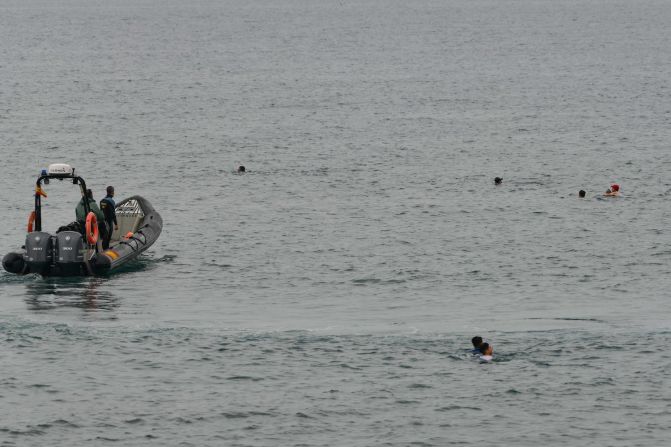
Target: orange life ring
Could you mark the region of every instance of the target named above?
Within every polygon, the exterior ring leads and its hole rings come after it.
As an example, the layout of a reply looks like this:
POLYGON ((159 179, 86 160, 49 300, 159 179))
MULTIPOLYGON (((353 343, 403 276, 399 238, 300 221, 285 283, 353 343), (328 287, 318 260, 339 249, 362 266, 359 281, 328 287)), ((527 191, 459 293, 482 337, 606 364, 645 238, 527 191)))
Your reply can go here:
POLYGON ((33 232, 33 226, 36 218, 36 214, 35 211, 32 211, 29 217, 27 228, 27 232, 29 233, 33 232))
POLYGON ((89 212, 86 218, 85 228, 87 240, 89 244, 94 245, 97 243, 99 235, 99 231, 97 223, 97 218, 93 212, 89 212))

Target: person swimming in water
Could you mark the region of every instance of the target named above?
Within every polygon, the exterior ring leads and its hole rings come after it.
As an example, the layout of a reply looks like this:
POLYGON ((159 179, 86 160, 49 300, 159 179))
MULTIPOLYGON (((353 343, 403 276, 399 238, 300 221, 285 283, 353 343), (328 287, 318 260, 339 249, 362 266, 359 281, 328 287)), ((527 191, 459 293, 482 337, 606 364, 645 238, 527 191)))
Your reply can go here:
POLYGON ((480 356, 479 354, 479 359, 483 361, 488 362, 492 361, 493 357, 493 347, 488 343, 482 343, 479 348, 480 356))
POLYGON ((495 185, 499 185, 501 184, 503 179, 502 178, 497 176, 498 177, 495 177, 494 181, 495 185))
POLYGON ((584 198, 586 194, 585 190, 580 190, 578 194, 578 195, 580 198, 584 198))
POLYGON ((473 345, 473 348, 470 353, 477 354, 481 351, 479 349, 482 344, 483 344, 483 340, 481 336, 474 336, 471 341, 473 345))
POLYGON ((246 170, 245 166, 241 165, 237 168, 237 172, 240 173, 245 173, 246 171, 246 170))
POLYGON ((620 195, 619 190, 619 185, 617 184, 612 184, 610 188, 604 193, 604 196, 611 197, 616 197, 620 195))

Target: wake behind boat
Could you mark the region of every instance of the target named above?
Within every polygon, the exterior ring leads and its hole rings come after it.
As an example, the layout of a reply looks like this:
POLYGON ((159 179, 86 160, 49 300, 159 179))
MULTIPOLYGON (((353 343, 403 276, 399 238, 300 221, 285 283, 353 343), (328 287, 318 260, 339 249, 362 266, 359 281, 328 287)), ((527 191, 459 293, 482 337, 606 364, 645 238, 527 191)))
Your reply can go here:
POLYGON ((21 251, 6 254, 2 261, 4 269, 10 273, 23 274, 35 273, 45 276, 66 276, 99 275, 113 271, 132 260, 151 246, 158 238, 162 230, 162 219, 160 215, 144 197, 132 196, 121 201, 115 205, 118 228, 113 231, 108 249, 104 250, 100 241, 96 216, 90 209, 86 194, 87 190, 85 180, 74 174, 74 168, 66 164, 53 164, 36 180, 35 209, 30 215, 25 243, 21 251), (42 183, 50 179, 69 180, 80 187, 86 219, 84 226, 77 222, 62 227, 54 234, 42 231, 41 197, 43 196, 42 183))

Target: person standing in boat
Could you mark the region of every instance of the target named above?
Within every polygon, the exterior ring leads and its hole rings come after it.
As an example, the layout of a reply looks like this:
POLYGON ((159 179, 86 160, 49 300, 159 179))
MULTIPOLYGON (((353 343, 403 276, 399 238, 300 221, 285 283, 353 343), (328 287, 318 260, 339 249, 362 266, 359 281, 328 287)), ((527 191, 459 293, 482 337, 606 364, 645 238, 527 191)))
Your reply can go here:
POLYGON ((106 238, 107 232, 106 225, 104 219, 104 215, 93 198, 92 189, 86 189, 86 197, 82 197, 75 210, 76 218, 81 227, 83 233, 85 228, 86 218, 84 204, 85 204, 84 200, 87 199, 90 211, 94 213, 96 217, 99 232, 102 239, 106 238))
POLYGON ((112 236, 113 230, 118 230, 118 225, 115 211, 114 190, 114 186, 108 186, 106 190, 107 194, 100 202, 100 207, 104 215, 104 221, 106 225, 107 232, 106 237, 103 238, 103 249, 105 250, 109 248, 109 244, 112 236))

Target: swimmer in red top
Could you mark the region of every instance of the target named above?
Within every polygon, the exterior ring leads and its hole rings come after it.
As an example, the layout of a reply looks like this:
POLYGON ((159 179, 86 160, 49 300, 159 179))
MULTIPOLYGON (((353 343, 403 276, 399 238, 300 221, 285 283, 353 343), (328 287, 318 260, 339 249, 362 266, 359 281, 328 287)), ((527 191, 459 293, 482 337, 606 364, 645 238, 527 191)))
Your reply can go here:
POLYGON ((610 188, 604 193, 604 196, 611 197, 619 196, 620 195, 619 190, 619 185, 617 184, 612 184, 610 188))

